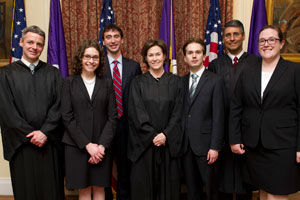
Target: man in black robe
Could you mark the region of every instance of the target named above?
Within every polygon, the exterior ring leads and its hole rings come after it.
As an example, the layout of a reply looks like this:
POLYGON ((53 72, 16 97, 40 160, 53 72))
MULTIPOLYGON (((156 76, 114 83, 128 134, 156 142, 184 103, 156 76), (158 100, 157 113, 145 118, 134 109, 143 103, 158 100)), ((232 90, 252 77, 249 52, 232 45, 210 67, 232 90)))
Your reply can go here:
POLYGON ((0 71, 0 122, 4 153, 4 158, 9 161, 14 197, 17 200, 57 200, 64 199, 64 192, 62 166, 63 161, 60 143, 63 131, 62 133, 60 106, 60 97, 61 77, 58 69, 39 60, 39 57, 43 51, 45 39, 45 34, 38 26, 31 26, 24 29, 19 43, 23 50, 22 58, 18 61, 3 67, 0 71))
POLYGON ((233 195, 235 192, 237 200, 252 200, 252 190, 244 183, 242 173, 242 167, 244 156, 242 155, 233 154, 230 149, 228 141, 228 119, 230 100, 233 94, 234 89, 238 78, 242 70, 248 65, 257 61, 258 57, 243 51, 243 42, 245 38, 244 28, 242 23, 238 20, 231 20, 225 24, 223 35, 223 42, 228 52, 228 53, 212 61, 207 69, 221 76, 225 81, 226 91, 227 89, 226 105, 225 142, 225 146, 220 154, 220 160, 222 167, 220 173, 220 190, 223 194, 222 195, 222 199, 227 200, 233 200, 233 195))

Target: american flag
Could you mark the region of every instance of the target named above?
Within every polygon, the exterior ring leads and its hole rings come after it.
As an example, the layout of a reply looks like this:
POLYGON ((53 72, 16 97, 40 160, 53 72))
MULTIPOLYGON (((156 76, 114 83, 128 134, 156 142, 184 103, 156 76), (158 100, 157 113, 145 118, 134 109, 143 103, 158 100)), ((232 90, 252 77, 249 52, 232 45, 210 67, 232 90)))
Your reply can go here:
POLYGON ((11 63, 18 60, 22 57, 22 47, 19 46, 19 42, 21 37, 22 37, 22 32, 23 30, 26 26, 25 12, 24 5, 24 1, 22 0, 14 0, 13 3, 13 14, 12 27, 11 40, 11 44, 10 63, 11 63))
POLYGON ((109 24, 113 24, 114 22, 114 15, 112 7, 112 0, 103 0, 102 11, 101 10, 100 24, 99 39, 99 43, 102 47, 103 45, 102 41, 102 37, 101 35, 103 30, 105 26, 109 24))
POLYGON ((222 37, 221 32, 222 32, 220 16, 219 1, 217 0, 210 0, 210 6, 209 13, 207 21, 205 36, 206 53, 206 57, 204 61, 204 65, 206 69, 207 68, 210 62, 219 56, 223 55, 223 48, 222 37))

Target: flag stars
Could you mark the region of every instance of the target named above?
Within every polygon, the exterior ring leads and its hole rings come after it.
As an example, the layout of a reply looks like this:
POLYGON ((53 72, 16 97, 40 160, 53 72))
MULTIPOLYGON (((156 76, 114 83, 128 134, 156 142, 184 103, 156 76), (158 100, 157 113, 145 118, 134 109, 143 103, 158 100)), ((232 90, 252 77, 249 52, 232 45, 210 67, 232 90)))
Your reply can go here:
POLYGON ((217 28, 219 26, 216 24, 214 24, 214 27, 217 28))
POLYGON ((21 22, 19 21, 16 22, 17 25, 21 25, 21 22))
POLYGON ((222 41, 219 41, 219 45, 222 45, 222 41))
POLYGON ((108 10, 111 10, 111 7, 109 5, 108 10))
POLYGON ((111 16, 108 16, 107 19, 110 20, 111 20, 111 16))
POLYGON ((103 17, 101 20, 101 23, 105 22, 104 21, 103 17))
POLYGON ((20 7, 19 12, 23 12, 23 9, 21 8, 20 7))
POLYGON ((221 24, 221 20, 218 20, 218 24, 221 24))
POLYGON ((15 48, 10 49, 14 52, 15 50, 15 48))
POLYGON ((209 34, 210 32, 211 31, 206 31, 206 34, 209 34))
POLYGON ((16 34, 15 33, 14 38, 18 38, 18 35, 16 34))

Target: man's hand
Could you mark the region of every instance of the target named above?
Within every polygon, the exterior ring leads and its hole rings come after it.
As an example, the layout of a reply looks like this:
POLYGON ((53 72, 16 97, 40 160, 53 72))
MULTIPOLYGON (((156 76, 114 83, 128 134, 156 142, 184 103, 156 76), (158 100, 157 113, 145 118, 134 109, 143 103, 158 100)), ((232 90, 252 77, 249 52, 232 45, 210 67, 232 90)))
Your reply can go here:
POLYGON ((165 145, 166 140, 166 136, 162 133, 160 133, 156 135, 153 140, 153 144, 156 146, 160 146, 165 145))
POLYGON ((210 149, 208 152, 207 156, 208 164, 210 165, 214 163, 218 158, 218 151, 216 150, 210 149))
POLYGON ((31 136, 30 142, 35 145, 39 147, 43 147, 45 144, 47 140, 47 136, 43 133, 41 131, 37 130, 38 131, 34 131, 25 136, 29 139, 31 136))
POLYGON ((236 154, 244 154, 245 152, 244 145, 242 144, 231 144, 230 147, 231 147, 231 151, 236 154))
POLYGON ((300 152, 296 152, 296 162, 299 163, 300 163, 300 152))

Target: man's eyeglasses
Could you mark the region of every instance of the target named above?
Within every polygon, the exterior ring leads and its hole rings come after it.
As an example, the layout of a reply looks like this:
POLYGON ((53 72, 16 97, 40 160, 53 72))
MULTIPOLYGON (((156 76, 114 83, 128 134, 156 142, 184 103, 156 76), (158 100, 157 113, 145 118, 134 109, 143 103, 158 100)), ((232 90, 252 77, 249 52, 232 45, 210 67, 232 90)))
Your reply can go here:
POLYGON ((85 60, 89 60, 92 59, 94 61, 98 61, 99 60, 99 56, 93 56, 87 55, 83 55, 83 59, 85 60))
POLYGON ((275 44, 277 40, 281 40, 278 38, 274 38, 272 37, 268 39, 262 39, 258 40, 259 45, 261 46, 265 45, 266 41, 269 45, 274 45, 275 44))
POLYGON ((233 32, 235 33, 227 33, 224 35, 226 39, 230 39, 232 37, 236 38, 240 36, 242 34, 238 32, 233 32))

